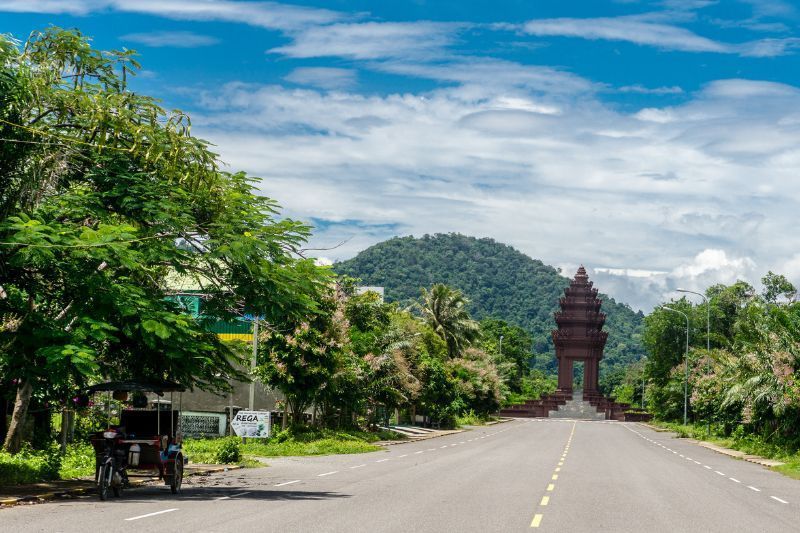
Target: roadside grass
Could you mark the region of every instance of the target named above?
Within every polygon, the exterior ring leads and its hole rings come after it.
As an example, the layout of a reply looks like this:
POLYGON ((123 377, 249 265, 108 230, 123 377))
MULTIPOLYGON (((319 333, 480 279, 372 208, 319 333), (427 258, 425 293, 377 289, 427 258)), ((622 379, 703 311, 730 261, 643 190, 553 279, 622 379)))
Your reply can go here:
MULTIPOLYGON (((371 432, 352 430, 331 430, 300 426, 277 432, 272 438, 262 441, 251 439, 243 445, 239 437, 228 437, 208 439, 185 439, 183 446, 186 455, 192 463, 223 464, 236 464, 246 467, 260 467, 265 466, 257 457, 307 456, 374 452, 383 448, 372 443, 379 441, 406 439, 402 434, 387 430, 371 432)), ((94 450, 89 443, 75 443, 67 446, 67 453, 62 455, 57 445, 53 444, 47 450, 33 450, 28 448, 15 455, 0 451, 0 486, 27 484, 60 479, 73 479, 93 476, 95 463, 94 450)))
POLYGON ((388 430, 383 430, 372 432, 353 430, 334 430, 304 426, 293 426, 277 433, 271 438, 265 441, 250 441, 243 445, 243 450, 246 455, 264 457, 351 454, 371 452, 383 449, 371 443, 387 440, 401 440, 407 438, 398 433, 388 430))
POLYGON ((269 439, 249 439, 243 445, 239 437, 231 437, 212 439, 185 439, 184 448, 191 461, 196 463, 239 464, 246 466, 264 466, 255 457, 271 457, 304 456, 363 453, 376 451, 382 448, 373 444, 378 441, 391 440, 401 440, 407 438, 399 433, 387 430, 372 432, 353 430, 335 430, 316 428, 305 426, 295 426, 276 433, 269 439))
POLYGON ((0 486, 7 486, 40 482, 61 479, 72 479, 94 475, 94 467, 95 461, 92 446, 86 443, 68 444, 66 454, 62 456, 57 445, 51 445, 47 450, 35 450, 27 448, 14 455, 0 451, 0 486))
POLYGON ((715 431, 712 425, 710 434, 707 424, 692 424, 686 425, 675 423, 653 420, 650 424, 675 432, 679 438, 690 438, 710 442, 722 447, 743 452, 749 455, 755 455, 785 463, 786 464, 770 468, 792 478, 800 479, 800 452, 793 445, 767 441, 758 435, 748 434, 736 430, 732 436, 725 436, 715 431))
POLYGON ((458 428, 465 426, 482 426, 491 421, 497 420, 497 418, 489 415, 482 415, 476 414, 472 409, 470 411, 461 416, 457 416, 455 420, 455 427, 458 428))

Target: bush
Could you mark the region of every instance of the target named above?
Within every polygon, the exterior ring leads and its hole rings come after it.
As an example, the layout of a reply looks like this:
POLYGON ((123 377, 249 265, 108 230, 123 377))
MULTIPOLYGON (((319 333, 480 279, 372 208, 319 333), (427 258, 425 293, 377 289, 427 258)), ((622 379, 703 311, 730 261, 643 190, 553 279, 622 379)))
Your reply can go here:
POLYGON ((469 425, 470 426, 478 426, 483 425, 488 421, 489 417, 476 414, 473 409, 462 415, 456 417, 456 425, 460 427, 461 426, 469 425))
POLYGON ((231 464, 240 462, 242 459, 242 451, 240 438, 236 437, 223 437, 225 438, 207 439, 186 439, 183 446, 185 452, 192 462, 215 464, 231 464))
POLYGON ((25 448, 17 454, 13 455, 0 451, 0 485, 12 485, 44 481, 58 478, 61 460, 57 447, 51 447, 45 450, 33 450, 29 448, 25 448))
POLYGON ((242 457, 240 440, 236 437, 229 437, 227 438, 221 439, 221 443, 215 452, 215 462, 223 464, 227 464, 238 463, 242 457))
POLYGON ((62 479, 71 479, 89 476, 93 476, 95 469, 95 453, 93 447, 87 443, 77 443, 68 445, 66 453, 62 458, 59 476, 62 479))

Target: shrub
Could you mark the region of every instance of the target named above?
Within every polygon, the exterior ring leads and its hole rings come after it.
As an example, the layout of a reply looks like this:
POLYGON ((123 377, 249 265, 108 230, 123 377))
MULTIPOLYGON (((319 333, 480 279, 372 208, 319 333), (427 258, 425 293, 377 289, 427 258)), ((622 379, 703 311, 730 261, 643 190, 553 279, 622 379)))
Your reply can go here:
POLYGON ((241 442, 238 437, 228 437, 221 440, 218 447, 215 452, 215 462, 223 464, 228 464, 237 463, 242 459, 241 442))
POLYGON ((0 451, 0 485, 11 485, 37 482, 58 478, 61 459, 57 447, 41 451, 25 448, 17 454, 13 455, 0 451))
POLYGON ((207 439, 187 439, 184 443, 184 451, 192 462, 215 464, 230 464, 240 462, 242 458, 241 443, 240 438, 236 437, 223 437, 225 438, 207 439))

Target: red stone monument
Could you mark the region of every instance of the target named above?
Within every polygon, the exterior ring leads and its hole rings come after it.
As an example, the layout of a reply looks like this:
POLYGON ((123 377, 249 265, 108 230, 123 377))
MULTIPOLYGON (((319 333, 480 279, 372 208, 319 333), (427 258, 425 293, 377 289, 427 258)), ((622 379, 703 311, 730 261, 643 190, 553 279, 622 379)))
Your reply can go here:
POLYGON ((558 328, 552 331, 558 365, 558 387, 556 391, 537 400, 528 400, 522 404, 510 406, 500 411, 500 416, 521 417, 548 417, 615 420, 627 420, 629 405, 617 403, 603 396, 599 390, 599 367, 608 334, 602 330, 606 317, 600 310, 602 302, 598 297, 598 291, 589 280, 585 268, 581 266, 559 300, 561 310, 553 314, 558 328), (584 363, 583 391, 573 391, 573 373, 575 361, 584 363))
POLYGON ((603 351, 608 334, 602 330, 606 317, 600 310, 602 301, 597 297, 598 291, 589 280, 585 268, 581 266, 565 291, 565 296, 560 299, 561 310, 554 314, 558 329, 552 331, 558 365, 558 390, 570 394, 573 390, 573 368, 576 361, 583 362, 584 368, 583 390, 585 394, 599 394, 599 363, 603 356, 603 351))

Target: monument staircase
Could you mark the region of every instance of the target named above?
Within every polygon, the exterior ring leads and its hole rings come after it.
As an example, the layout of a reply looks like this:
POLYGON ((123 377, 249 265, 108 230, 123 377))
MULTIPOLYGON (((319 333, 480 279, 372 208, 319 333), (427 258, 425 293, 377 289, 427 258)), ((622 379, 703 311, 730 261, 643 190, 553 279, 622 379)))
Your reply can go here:
POLYGON ((627 418, 625 412, 631 407, 627 404, 613 402, 599 393, 585 392, 578 390, 571 393, 557 391, 538 400, 528 400, 522 404, 511 405, 501 410, 498 415, 505 417, 530 418, 542 417, 578 419, 585 420, 614 420, 623 421, 627 418))
POLYGON ((584 400, 582 391, 573 391, 572 399, 560 406, 556 410, 549 412, 549 417, 554 418, 563 418, 585 420, 605 420, 606 416, 605 412, 600 410, 589 402, 584 400))
POLYGON ((572 399, 572 394, 564 392, 557 391, 543 396, 538 400, 528 400, 521 404, 517 404, 506 407, 499 412, 500 416, 529 418, 536 417, 548 417, 550 412, 557 409, 572 399))

